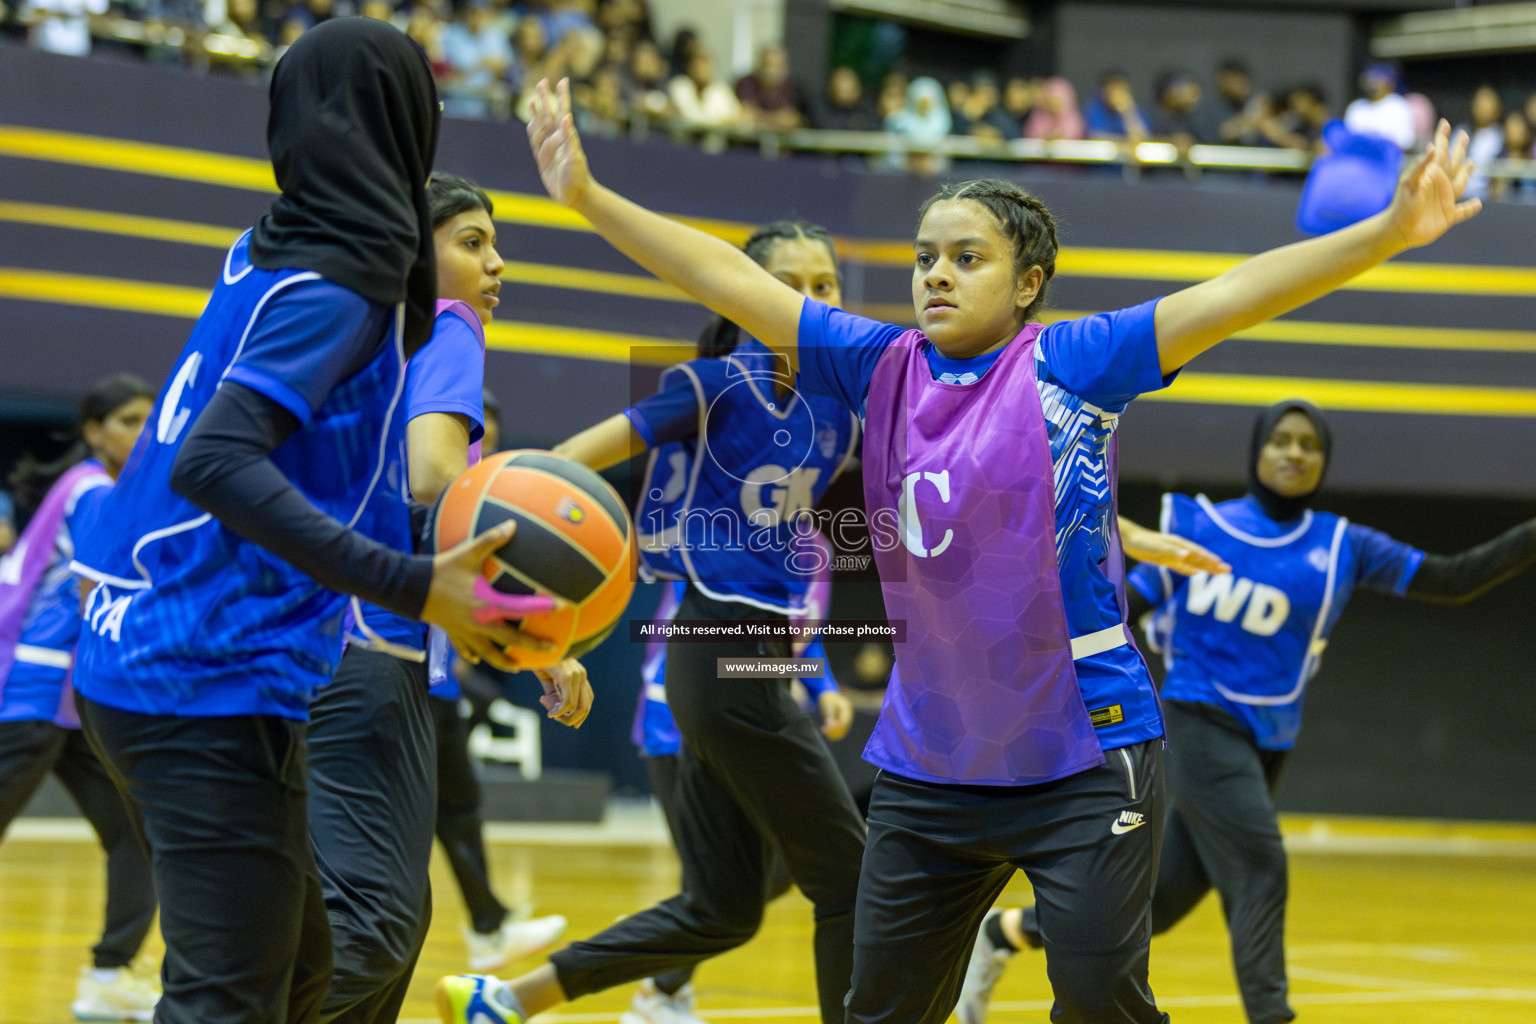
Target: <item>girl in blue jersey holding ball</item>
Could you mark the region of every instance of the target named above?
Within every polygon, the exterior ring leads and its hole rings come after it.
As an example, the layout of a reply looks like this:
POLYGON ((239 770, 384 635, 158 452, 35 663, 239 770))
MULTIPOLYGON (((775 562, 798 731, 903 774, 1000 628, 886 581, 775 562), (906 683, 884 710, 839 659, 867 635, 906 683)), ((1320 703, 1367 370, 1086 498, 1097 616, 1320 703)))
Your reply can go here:
POLYGON ((142 817, 155 871, 166 949, 157 1019, 167 1024, 301 1021, 316 1015, 331 976, 330 936, 308 832, 305 721, 311 697, 337 669, 347 593, 442 627, 468 653, 510 667, 502 648, 529 642, 503 621, 477 622, 479 566, 512 532, 498 529, 438 556, 413 556, 408 511, 401 494, 404 364, 432 330, 437 284, 425 187, 436 147, 439 108, 429 65, 417 45, 385 23, 346 17, 313 28, 285 54, 271 78, 268 141, 280 194, 267 214, 227 252, 215 288, 152 411, 144 433, 76 555, 76 567, 96 584, 87 602, 76 673, 87 733, 142 817))
MULTIPOLYGON (((1521 523, 1489 542, 1453 556, 1429 554, 1336 515, 1311 509, 1332 455, 1332 435, 1322 411, 1302 400, 1281 402, 1259 414, 1252 435, 1246 497, 1215 504, 1202 495, 1165 494, 1161 528, 1202 545, 1229 563, 1230 573, 1181 576, 1147 565, 1130 573, 1129 610, 1132 620, 1154 612, 1150 627, 1169 668, 1162 694, 1169 735, 1168 770, 1171 805, 1152 908, 1153 933, 1163 933, 1188 914, 1213 887, 1220 893, 1230 934, 1234 967, 1250 1024, 1280 1024, 1296 1017, 1287 1000, 1283 934, 1287 887, 1286 857, 1273 798, 1285 762, 1298 734, 1306 689, 1318 670, 1327 640, 1353 594, 1360 589, 1442 603, 1464 603, 1536 563, 1536 520, 1521 523)), ((993 987, 1014 951, 1041 945, 1037 914, 1031 907, 989 913, 976 943, 959 1009, 962 1024, 982 1024, 993 987)))

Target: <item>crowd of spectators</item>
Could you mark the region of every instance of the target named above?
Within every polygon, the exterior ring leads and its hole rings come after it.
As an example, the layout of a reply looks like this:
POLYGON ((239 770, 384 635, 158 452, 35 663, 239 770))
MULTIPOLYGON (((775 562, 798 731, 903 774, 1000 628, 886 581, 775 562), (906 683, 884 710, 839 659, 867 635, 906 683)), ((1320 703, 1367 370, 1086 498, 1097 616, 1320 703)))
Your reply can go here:
MULTIPOLYGON (((260 76, 307 28, 330 18, 358 14, 391 22, 418 42, 429 55, 448 116, 476 118, 522 117, 539 78, 570 78, 578 123, 585 132, 612 135, 660 126, 717 140, 760 132, 780 133, 805 127, 841 131, 885 131, 902 137, 902 146, 881 165, 933 171, 941 162, 923 150, 958 136, 995 144, 1015 139, 1116 141, 1130 153, 1140 141, 1265 147, 1317 152, 1328 120, 1339 115, 1351 131, 1388 138, 1406 151, 1425 144, 1436 120, 1434 104, 1424 95, 1404 89, 1391 65, 1371 64, 1359 77, 1359 95, 1340 112, 1320 86, 1305 81, 1258 87, 1242 63, 1228 60, 1205 77, 1190 69, 1171 69, 1157 80, 1152 97, 1138 97, 1124 72, 1107 70, 1084 102, 1064 77, 1013 77, 1003 80, 987 69, 946 82, 891 70, 871 89, 854 67, 834 67, 822 87, 800 92, 783 47, 764 47, 751 71, 732 84, 694 31, 684 29, 665 44, 655 36, 647 0, 0 0, 10 5, 4 23, 42 49, 71 54, 91 53, 93 44, 220 72, 260 76)), ((1475 93, 1468 125, 1474 159, 1531 158, 1536 92, 1508 112, 1500 92, 1486 84, 1475 93)), ((1472 189, 1482 196, 1509 186, 1479 177, 1472 189)))

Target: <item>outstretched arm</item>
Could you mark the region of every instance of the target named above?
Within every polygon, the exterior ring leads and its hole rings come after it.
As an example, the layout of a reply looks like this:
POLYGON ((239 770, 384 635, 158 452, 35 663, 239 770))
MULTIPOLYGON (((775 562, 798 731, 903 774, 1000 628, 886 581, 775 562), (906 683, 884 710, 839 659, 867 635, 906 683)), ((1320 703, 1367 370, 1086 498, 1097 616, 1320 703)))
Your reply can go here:
POLYGON ((1123 516, 1119 516, 1118 521, 1123 551, 1126 557, 1142 562, 1163 566, 1187 576, 1202 572, 1217 575, 1230 572, 1230 566, 1217 555, 1201 546, 1176 535, 1161 533, 1139 525, 1123 516))
POLYGON ((621 413, 610 417, 558 444, 553 450, 557 454, 571 459, 599 472, 644 452, 648 446, 627 415, 621 413))
POLYGON ((722 240, 642 208, 597 183, 591 176, 570 112, 569 81, 562 79, 553 93, 547 81, 539 82, 526 131, 545 187, 552 199, 582 214, 607 241, 650 272, 672 284, 773 349, 784 353, 797 371, 796 344, 803 296, 765 271, 739 249, 722 240))
POLYGON ((1455 555, 1426 554, 1404 592, 1407 597, 1438 603, 1461 604, 1468 602, 1536 564, 1536 521, 1526 521, 1491 540, 1455 555))
POLYGON ((1200 353, 1241 330, 1280 315, 1331 292, 1359 274, 1408 249, 1426 245, 1481 210, 1478 198, 1458 202, 1473 168, 1466 158, 1467 136, 1459 131, 1453 144, 1448 122, 1441 120, 1434 143, 1400 181, 1391 205, 1380 214, 1331 234, 1271 250, 1247 260, 1218 277, 1170 295, 1156 306, 1156 327, 1161 367, 1165 374, 1177 370, 1200 353))

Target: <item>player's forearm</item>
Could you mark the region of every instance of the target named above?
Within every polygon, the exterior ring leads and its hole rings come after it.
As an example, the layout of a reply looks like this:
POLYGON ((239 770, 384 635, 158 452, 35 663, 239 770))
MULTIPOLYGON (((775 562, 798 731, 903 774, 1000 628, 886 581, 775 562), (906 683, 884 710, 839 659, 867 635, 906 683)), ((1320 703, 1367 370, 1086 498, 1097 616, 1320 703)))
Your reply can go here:
POLYGON ((609 243, 650 272, 668 282, 772 348, 788 353, 793 361, 802 296, 767 273, 741 250, 718 238, 648 210, 593 182, 573 205, 609 243))
POLYGON ((1328 235, 1288 245, 1254 256, 1218 277, 1167 296, 1156 307, 1156 327, 1161 367, 1166 374, 1179 368, 1195 356, 1237 332, 1287 312, 1324 295, 1368 269, 1382 263, 1408 247, 1391 229, 1384 213, 1328 235))
POLYGON ((1432 602, 1454 604, 1466 603, 1536 564, 1536 521, 1528 521, 1510 529, 1496 538, 1455 555, 1426 554, 1405 592, 1408 597, 1432 602))
POLYGON ((599 472, 645 451, 647 445, 628 417, 621 412, 581 432, 556 446, 554 452, 599 472))
POLYGON ((174 492, 213 515, 234 533, 290 563, 329 589, 354 595, 415 619, 425 603, 432 573, 432 560, 396 551, 353 530, 316 508, 283 474, 268 457, 297 424, 284 409, 243 386, 226 382, 199 416, 177 454, 170 482, 174 492))

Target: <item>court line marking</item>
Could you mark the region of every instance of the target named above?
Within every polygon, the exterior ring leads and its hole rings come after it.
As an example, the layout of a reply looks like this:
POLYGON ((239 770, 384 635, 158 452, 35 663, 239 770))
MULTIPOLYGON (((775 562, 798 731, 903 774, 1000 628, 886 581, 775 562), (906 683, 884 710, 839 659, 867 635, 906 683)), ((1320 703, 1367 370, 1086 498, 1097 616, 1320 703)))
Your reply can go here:
MULTIPOLYGON (((94 135, 0 124, 0 155, 171 178, 268 193, 277 191, 271 167, 266 160, 94 135)), ((1340 287, 1350 290, 1496 296, 1536 297, 1536 267, 1401 262, 1379 265, 1340 287)), ((1056 263, 1061 276, 1195 283, 1215 276, 1245 260, 1249 254, 1070 246, 1061 248, 1056 263)), ((503 214, 495 219, 532 226, 587 232, 594 230, 581 216, 541 195, 486 190, 503 214)), ((842 238, 837 241, 846 257, 873 266, 910 267, 913 257, 910 241, 842 238)), ((705 218, 678 217, 674 218, 739 245, 754 227, 740 222, 705 218)))
MULTIPOLYGON (((1439 1002, 1536 1002, 1536 990, 1470 987, 1441 987, 1408 991, 1392 990, 1334 993, 1290 993, 1291 1004, 1312 1006, 1390 1004, 1427 1000, 1439 1002)), ((820 1008, 812 1006, 785 1006, 781 1007, 709 1008, 701 1011, 711 1018, 730 1019, 773 1018, 815 1018, 820 1016, 820 1008)), ((1157 996, 1157 1003, 1160 1009, 1186 1009, 1236 1007, 1241 1005, 1238 995, 1193 995, 1189 996, 1157 996)), ((613 1021, 616 1011, 598 1012, 537 1014, 533 1019, 551 1024, 594 1024, 613 1021)), ((990 1005, 991 1012, 1048 1012, 1054 1004, 1049 1000, 994 1001, 990 1005)), ((438 1018, 401 1018, 396 1024, 439 1024, 438 1018)))

